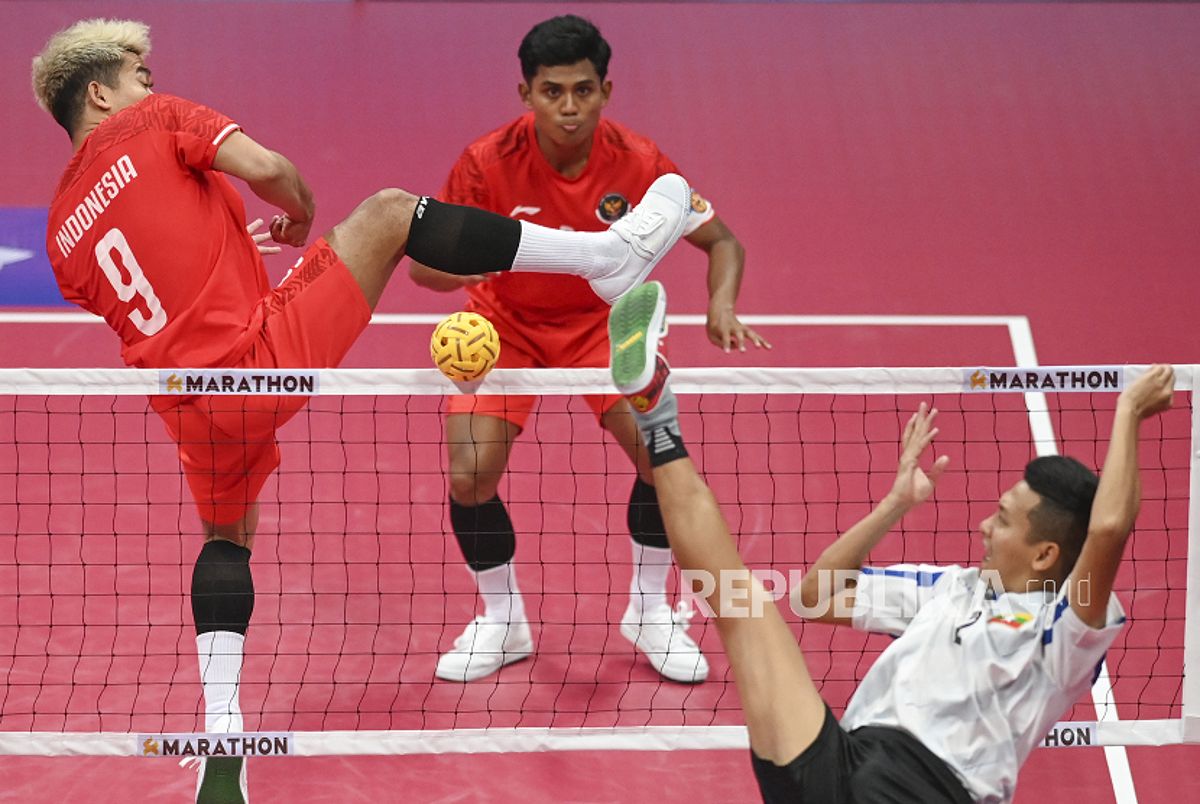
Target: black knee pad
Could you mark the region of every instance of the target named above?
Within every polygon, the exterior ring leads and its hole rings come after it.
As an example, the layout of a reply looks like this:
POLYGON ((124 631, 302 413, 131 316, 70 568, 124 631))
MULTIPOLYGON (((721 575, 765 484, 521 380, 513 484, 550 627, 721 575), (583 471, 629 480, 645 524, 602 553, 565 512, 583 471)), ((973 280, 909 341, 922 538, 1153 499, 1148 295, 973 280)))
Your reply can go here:
POLYGON ((464 558, 473 571, 478 572, 510 563, 515 555, 515 534, 511 520, 504 504, 498 495, 477 506, 464 506, 451 499, 450 504, 451 523, 464 558))
POLYGON ((510 270, 521 238, 521 225, 516 220, 475 208, 443 203, 428 197, 421 197, 411 222, 406 251, 411 258, 432 268, 459 275, 468 275, 510 270))
POLYGON ((654 487, 646 483, 638 476, 633 486, 629 502, 627 522, 633 541, 645 547, 669 548, 665 526, 654 487))
POLYGON ((223 539, 215 539, 205 543, 196 561, 192 580, 191 601, 197 634, 215 631, 228 631, 245 634, 252 614, 254 603, 254 587, 249 563, 251 550, 223 539))

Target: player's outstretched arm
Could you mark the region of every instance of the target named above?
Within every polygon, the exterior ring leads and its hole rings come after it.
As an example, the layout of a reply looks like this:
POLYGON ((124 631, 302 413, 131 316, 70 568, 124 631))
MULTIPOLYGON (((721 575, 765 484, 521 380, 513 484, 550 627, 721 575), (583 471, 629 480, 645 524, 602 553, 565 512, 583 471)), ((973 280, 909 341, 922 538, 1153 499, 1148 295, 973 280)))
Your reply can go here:
POLYGON ((738 319, 735 310, 744 268, 745 250, 738 239, 719 217, 715 216, 686 237, 688 242, 707 253, 709 266, 707 279, 709 300, 706 324, 707 336, 712 343, 728 352, 734 349, 744 352, 748 343, 757 347, 770 349, 772 344, 738 319))
POLYGON ((792 593, 794 608, 812 620, 829 623, 848 625, 850 621, 848 614, 854 603, 854 576, 862 567, 870 551, 900 520, 908 511, 928 499, 949 461, 948 455, 937 458, 927 473, 919 467, 921 457, 939 431, 932 425, 938 411, 922 404, 908 421, 903 432, 897 477, 890 492, 869 514, 849 529, 824 551, 792 593))
POLYGON ((1103 628, 1110 595, 1125 547, 1140 506, 1140 481, 1137 456, 1140 422, 1170 407, 1173 395, 1174 371, 1170 365, 1154 365, 1124 390, 1119 397, 1113 423, 1111 440, 1093 503, 1086 540, 1076 564, 1067 581, 1070 604, 1078 616, 1093 628, 1103 628))
POLYGON ((314 203, 312 193, 293 164, 285 157, 264 147, 242 132, 236 131, 221 143, 213 163, 215 169, 244 180, 258 197, 283 211, 284 215, 275 217, 271 225, 271 234, 274 241, 294 246, 303 246, 307 239, 314 215, 314 203))

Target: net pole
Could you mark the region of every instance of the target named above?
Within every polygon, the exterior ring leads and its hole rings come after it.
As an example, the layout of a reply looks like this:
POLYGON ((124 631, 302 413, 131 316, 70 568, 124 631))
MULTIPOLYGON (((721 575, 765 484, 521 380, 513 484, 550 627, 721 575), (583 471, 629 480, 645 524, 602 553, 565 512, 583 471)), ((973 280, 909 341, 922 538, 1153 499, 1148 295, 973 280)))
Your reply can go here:
POLYGON ((1185 369, 1191 375, 1192 417, 1191 422, 1190 481, 1188 527, 1187 580, 1186 595, 1182 705, 1184 742, 1200 743, 1200 408, 1196 404, 1195 378, 1196 366, 1190 366, 1185 369))

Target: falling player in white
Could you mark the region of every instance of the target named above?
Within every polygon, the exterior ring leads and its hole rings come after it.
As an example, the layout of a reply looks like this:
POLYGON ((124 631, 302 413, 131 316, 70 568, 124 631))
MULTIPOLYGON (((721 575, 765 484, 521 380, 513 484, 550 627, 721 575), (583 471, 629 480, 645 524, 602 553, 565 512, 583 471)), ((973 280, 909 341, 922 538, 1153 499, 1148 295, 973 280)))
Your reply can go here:
POLYGON ((922 471, 920 459, 938 432, 933 425, 937 412, 922 404, 905 426, 897 478, 883 501, 825 550, 793 594, 795 604, 816 619, 899 636, 878 658, 854 694, 840 725, 820 696, 791 631, 761 585, 745 568, 714 498, 686 454, 665 362, 654 353, 666 306, 660 283, 650 282, 616 304, 610 317, 611 343, 637 345, 612 357, 614 383, 633 402, 648 449, 670 544, 680 566, 693 577, 719 579, 699 591, 714 614, 745 712, 756 775, 764 800, 822 802, 1008 802, 1013 795, 1020 766, 1046 731, 1087 689, 1102 658, 1123 625, 1125 615, 1111 589, 1141 501, 1137 454, 1139 424, 1171 405, 1174 376, 1171 366, 1152 366, 1119 395, 1101 478, 1072 459, 1054 456, 1035 459, 981 526, 985 556, 979 568, 900 565, 879 570, 862 566, 869 552, 907 512, 930 497, 949 460, 943 455, 922 471))

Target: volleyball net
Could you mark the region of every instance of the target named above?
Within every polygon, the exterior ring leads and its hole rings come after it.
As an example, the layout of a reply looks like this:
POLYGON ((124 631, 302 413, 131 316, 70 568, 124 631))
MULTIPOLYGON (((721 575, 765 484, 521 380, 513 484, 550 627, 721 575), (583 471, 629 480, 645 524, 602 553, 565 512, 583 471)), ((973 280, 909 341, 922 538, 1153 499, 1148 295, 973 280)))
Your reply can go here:
MULTIPOLYGON (((712 666, 706 682, 684 686, 662 679, 618 632, 633 572, 626 511, 635 473, 626 455, 603 433, 581 395, 612 393, 605 370, 495 370, 473 392, 540 396, 499 488, 517 530, 516 567, 536 645, 534 656, 467 685, 434 679, 435 664, 477 612, 477 596, 448 523, 444 410, 455 387, 434 370, 334 370, 279 372, 0 369, 0 753, 142 755, 194 750, 205 723, 189 597, 191 571, 203 537, 176 451, 147 395, 301 393, 309 405, 279 431, 283 464, 264 487, 252 565, 257 592, 239 693, 251 753, 308 755, 593 749, 737 748, 747 745, 738 698, 714 625, 697 614, 690 628, 712 666)), ((934 450, 952 459, 931 501, 908 516, 872 553, 871 563, 977 564, 983 555, 978 526, 1033 456, 1058 452, 1101 467, 1118 391, 1141 367, 1076 367, 1029 369, 677 369, 672 376, 689 451, 718 498, 744 559, 785 591, 835 538, 868 511, 893 483, 901 425, 923 400, 941 410, 934 450)), ((1129 617, 1094 688, 1047 738, 1047 745, 1200 743, 1200 676, 1184 669, 1200 667, 1200 512, 1200 422, 1191 399, 1196 366, 1180 366, 1175 408, 1142 424, 1142 509, 1115 587, 1129 617)), ((888 638, 801 621, 781 600, 821 693, 838 714, 888 638)))

